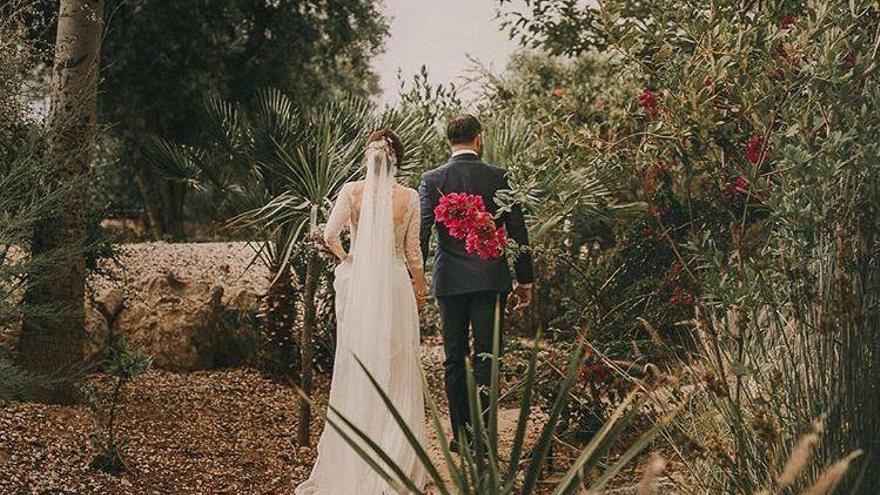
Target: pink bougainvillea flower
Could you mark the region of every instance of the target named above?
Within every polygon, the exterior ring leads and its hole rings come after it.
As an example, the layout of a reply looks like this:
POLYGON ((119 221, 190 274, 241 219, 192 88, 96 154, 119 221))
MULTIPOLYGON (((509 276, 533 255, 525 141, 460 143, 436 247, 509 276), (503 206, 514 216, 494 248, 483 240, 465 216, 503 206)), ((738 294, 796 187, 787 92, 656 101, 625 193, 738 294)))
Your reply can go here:
POLYGON ((478 195, 471 195, 464 193, 451 193, 441 197, 438 205, 435 209, 435 217, 438 222, 446 226, 451 236, 462 241, 466 238, 468 233, 472 228, 475 216, 478 212, 485 212, 485 205, 482 197, 478 195))
POLYGON ((475 254, 482 259, 493 259, 500 256, 506 243, 506 231, 502 228, 498 228, 495 223, 494 218, 487 212, 480 212, 475 215, 471 230, 469 231, 465 240, 466 244, 466 249, 468 253, 475 254))
POLYGON ((441 224, 446 226, 451 236, 465 242, 466 251, 486 260, 501 257, 507 242, 506 232, 504 228, 497 227, 493 216, 486 211, 485 204, 481 196, 462 193, 451 193, 443 196, 435 210, 435 218, 441 224))
POLYGON ((748 161, 754 165, 756 165, 764 161, 767 157, 768 152, 766 140, 763 135, 757 135, 750 138, 746 145, 746 149, 745 151, 748 161))

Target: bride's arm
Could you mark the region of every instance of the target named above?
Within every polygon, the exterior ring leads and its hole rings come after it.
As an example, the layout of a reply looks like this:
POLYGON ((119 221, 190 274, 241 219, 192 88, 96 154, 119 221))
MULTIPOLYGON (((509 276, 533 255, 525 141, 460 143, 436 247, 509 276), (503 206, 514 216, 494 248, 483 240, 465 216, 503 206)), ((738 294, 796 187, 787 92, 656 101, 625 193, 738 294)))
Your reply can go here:
POLYGON ((423 307, 426 296, 426 283, 424 269, 424 263, 420 243, 420 215, 418 215, 418 195, 413 195, 414 206, 411 206, 413 212, 410 217, 405 236, 405 253, 409 269, 413 279, 413 286, 417 302, 420 309, 423 307))
POLYGON ((349 220, 351 212, 351 204, 348 185, 346 184, 339 193, 328 220, 324 232, 324 240, 331 252, 341 261, 345 260, 348 255, 343 247, 340 236, 342 231, 349 220))

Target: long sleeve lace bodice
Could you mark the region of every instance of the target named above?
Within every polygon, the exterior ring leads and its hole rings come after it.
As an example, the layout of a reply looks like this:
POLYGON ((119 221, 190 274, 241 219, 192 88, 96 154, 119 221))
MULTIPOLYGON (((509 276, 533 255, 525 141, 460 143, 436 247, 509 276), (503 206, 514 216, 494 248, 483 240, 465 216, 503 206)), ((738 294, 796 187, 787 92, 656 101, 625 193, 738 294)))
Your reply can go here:
MULTIPOLYGON (((417 191, 410 189, 406 189, 406 200, 399 203, 395 201, 394 207, 395 211, 394 218, 395 247, 398 260, 406 262, 410 269, 421 269, 424 264, 419 242, 420 233, 419 198, 417 191)), ((341 241, 341 234, 347 227, 351 232, 351 239, 353 244, 357 235, 358 211, 355 204, 354 184, 348 183, 341 189, 332 210, 324 231, 324 239, 329 248, 338 259, 344 260, 348 255, 341 241)))

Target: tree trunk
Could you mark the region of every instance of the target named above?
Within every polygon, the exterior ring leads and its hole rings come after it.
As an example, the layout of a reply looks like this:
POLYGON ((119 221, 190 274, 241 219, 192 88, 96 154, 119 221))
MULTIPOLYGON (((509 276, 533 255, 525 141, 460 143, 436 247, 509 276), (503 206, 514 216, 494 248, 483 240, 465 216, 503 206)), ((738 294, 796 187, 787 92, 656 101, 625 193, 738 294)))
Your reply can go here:
POLYGON ((184 237, 183 218, 183 209, 186 189, 184 185, 159 177, 144 165, 139 165, 135 180, 139 189, 151 236, 155 240, 179 240, 184 237))
POLYGON ((45 187, 69 187, 64 207, 53 216, 34 226, 31 252, 35 256, 52 256, 51 273, 33 273, 25 295, 27 303, 43 310, 36 313, 56 313, 52 317, 29 315, 24 321, 18 350, 21 363, 30 370, 51 374, 60 370, 69 371, 82 360, 82 345, 85 337, 84 320, 85 263, 83 250, 86 231, 87 201, 86 188, 76 182, 88 171, 96 128, 97 95, 103 10, 103 0, 60 0, 47 141, 46 162, 47 171, 45 187))
POLYGON ((294 330, 296 323, 296 292, 292 282, 292 273, 288 265, 279 276, 277 267, 270 269, 270 280, 277 278, 267 291, 263 312, 262 334, 260 340, 259 358, 260 368, 281 382, 291 384, 299 382, 300 366, 300 351, 294 330))
MULTIPOLYGON (((314 338, 317 322, 317 310, 316 293, 321 271, 321 261, 320 254, 314 249, 309 255, 307 263, 303 296, 304 314, 301 341, 302 356, 301 387, 306 395, 311 396, 312 390, 312 374, 315 345, 314 338)), ((305 399, 299 398, 299 408, 298 445, 307 445, 309 441, 309 428, 311 420, 311 411, 309 403, 305 399)))

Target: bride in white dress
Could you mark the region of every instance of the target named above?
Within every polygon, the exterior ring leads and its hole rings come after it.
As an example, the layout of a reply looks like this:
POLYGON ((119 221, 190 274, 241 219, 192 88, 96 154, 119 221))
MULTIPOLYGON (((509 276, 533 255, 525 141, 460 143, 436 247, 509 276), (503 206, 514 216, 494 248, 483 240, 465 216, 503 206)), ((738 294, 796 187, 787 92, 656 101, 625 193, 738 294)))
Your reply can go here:
MULTIPOLYGON (((336 352, 329 401, 330 405, 375 441, 419 488, 425 485, 427 474, 415 452, 355 359, 360 359, 388 395, 419 441, 425 443, 425 415, 419 355, 420 340, 418 311, 424 303, 425 285, 422 256, 419 247, 419 203, 417 191, 397 184, 395 175, 404 150, 398 137, 388 129, 371 133, 366 150, 366 180, 344 185, 335 203, 323 236, 333 254, 341 261, 335 271, 336 310, 338 323, 336 352), (346 252, 340 239, 341 231, 347 227, 351 230, 351 253, 346 252)), ((296 488, 295 495, 382 495, 396 493, 346 442, 330 425, 326 425, 318 443, 318 457, 308 480, 296 488)), ((340 417, 328 411, 331 420, 340 417)), ((356 439, 351 430, 345 432, 356 439)))

